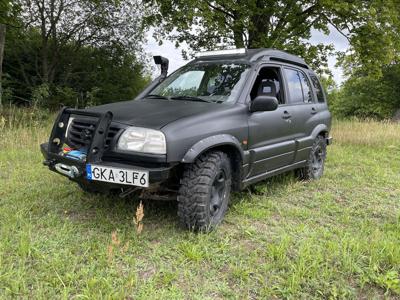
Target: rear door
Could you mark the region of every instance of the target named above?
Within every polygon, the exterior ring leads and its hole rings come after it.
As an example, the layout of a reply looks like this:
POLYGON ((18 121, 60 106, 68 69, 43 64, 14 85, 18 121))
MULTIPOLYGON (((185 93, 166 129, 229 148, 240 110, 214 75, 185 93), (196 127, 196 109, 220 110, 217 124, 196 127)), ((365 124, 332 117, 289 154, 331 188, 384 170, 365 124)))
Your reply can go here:
POLYGON ((320 109, 319 105, 316 103, 315 98, 308 73, 299 68, 289 67, 283 67, 288 89, 289 98, 289 102, 292 118, 291 118, 294 131, 295 149, 295 162, 306 160, 307 158, 313 142, 312 133, 313 129, 318 125, 318 113, 320 109))
MULTIPOLYGON (((294 157, 295 144, 293 136, 293 128, 291 120, 291 110, 287 103, 287 99, 283 81, 281 67, 277 65, 262 65, 258 71, 250 97, 252 101, 263 89, 259 89, 259 85, 262 80, 272 80, 275 84, 274 96, 278 97, 279 105, 276 111, 272 111, 251 113, 249 116, 249 148, 251 155, 251 170, 249 176, 255 176, 266 172, 275 170, 293 163, 294 157)), ((270 93, 271 89, 266 87, 264 92, 270 93)))

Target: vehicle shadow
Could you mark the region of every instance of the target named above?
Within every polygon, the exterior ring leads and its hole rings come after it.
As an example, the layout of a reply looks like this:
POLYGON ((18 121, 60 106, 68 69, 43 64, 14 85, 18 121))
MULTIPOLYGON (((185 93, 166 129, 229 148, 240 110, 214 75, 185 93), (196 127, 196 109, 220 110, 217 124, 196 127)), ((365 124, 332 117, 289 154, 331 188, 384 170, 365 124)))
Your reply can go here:
POLYGON ((274 194, 280 190, 285 189, 289 185, 298 180, 293 171, 271 177, 250 186, 246 188, 242 191, 234 193, 231 201, 231 205, 236 203, 250 198, 254 196, 263 196, 267 197, 274 194))
MULTIPOLYGON (((177 201, 163 201, 147 199, 142 199, 132 196, 121 198, 117 195, 104 195, 88 194, 80 191, 80 207, 75 207, 74 210, 80 220, 96 218, 98 223, 107 223, 117 227, 132 226, 133 222, 138 206, 142 203, 144 211, 144 221, 147 227, 151 227, 153 229, 171 227, 180 228, 177 213, 177 201)), ((231 199, 231 205, 244 201, 251 201, 252 197, 257 196, 269 196, 280 190, 285 188, 296 179, 292 173, 288 173, 269 178, 251 186, 240 192, 233 193, 231 199)))

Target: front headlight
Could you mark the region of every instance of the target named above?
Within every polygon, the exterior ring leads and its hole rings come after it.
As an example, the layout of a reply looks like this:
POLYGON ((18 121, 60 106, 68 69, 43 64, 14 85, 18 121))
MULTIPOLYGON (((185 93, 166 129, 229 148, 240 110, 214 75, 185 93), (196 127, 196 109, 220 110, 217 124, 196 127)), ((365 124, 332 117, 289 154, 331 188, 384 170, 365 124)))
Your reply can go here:
POLYGON ((166 154, 166 142, 164 134, 160 131, 156 130, 143 128, 139 127, 128 127, 121 135, 118 141, 117 148, 121 150, 134 151, 146 153, 159 154, 166 154))

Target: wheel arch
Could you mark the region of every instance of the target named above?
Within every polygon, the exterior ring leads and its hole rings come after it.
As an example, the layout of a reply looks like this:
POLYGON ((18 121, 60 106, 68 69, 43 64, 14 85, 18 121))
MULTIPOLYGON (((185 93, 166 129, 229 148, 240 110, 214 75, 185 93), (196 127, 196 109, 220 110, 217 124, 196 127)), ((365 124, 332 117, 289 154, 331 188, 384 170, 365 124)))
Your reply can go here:
POLYGON ((241 166, 244 159, 244 153, 240 143, 234 136, 226 134, 219 135, 211 136, 199 141, 195 144, 188 150, 180 162, 185 163, 192 163, 200 156, 210 151, 221 151, 227 154, 231 162, 232 172, 232 184, 233 190, 238 190, 240 189, 242 174, 242 170, 241 166))
POLYGON ((327 125, 323 124, 320 124, 316 126, 312 132, 312 134, 311 135, 314 140, 317 136, 323 136, 324 138, 328 138, 329 133, 329 129, 327 125))

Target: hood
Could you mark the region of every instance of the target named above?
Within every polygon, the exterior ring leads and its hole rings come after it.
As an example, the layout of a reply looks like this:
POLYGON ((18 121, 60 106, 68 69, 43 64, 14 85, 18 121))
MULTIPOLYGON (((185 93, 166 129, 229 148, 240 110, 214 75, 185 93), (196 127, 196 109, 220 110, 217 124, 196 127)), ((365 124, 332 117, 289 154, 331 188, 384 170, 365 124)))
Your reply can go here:
POLYGON ((226 105, 221 104, 178 100, 146 99, 141 99, 137 100, 113 103, 89 108, 85 111, 99 112, 104 113, 108 111, 113 112, 113 122, 117 122, 128 125, 155 129, 159 129, 168 124, 176 120, 193 115, 221 109, 226 105))

